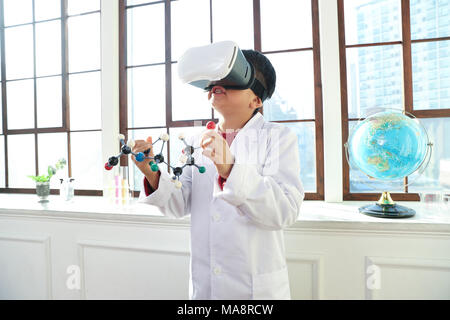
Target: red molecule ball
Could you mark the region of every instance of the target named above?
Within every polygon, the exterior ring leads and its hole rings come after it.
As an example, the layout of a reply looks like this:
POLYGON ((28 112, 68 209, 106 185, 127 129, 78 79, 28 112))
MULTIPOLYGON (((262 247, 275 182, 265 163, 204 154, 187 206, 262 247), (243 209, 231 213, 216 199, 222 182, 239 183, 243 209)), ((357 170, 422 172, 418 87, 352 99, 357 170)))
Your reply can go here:
POLYGON ((216 125, 213 121, 209 121, 206 125, 206 128, 210 130, 211 130, 215 129, 216 125))
POLYGON ((105 166, 104 166, 107 171, 108 169, 108 171, 112 169, 114 167, 112 166, 111 166, 107 163, 105 163, 105 166))

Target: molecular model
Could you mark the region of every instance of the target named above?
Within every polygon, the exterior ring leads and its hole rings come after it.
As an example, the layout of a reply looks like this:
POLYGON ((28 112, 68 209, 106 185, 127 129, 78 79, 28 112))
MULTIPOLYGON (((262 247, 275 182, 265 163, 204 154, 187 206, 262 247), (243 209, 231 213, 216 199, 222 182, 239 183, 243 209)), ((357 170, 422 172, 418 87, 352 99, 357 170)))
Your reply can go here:
MULTIPOLYGON (((194 148, 186 143, 184 134, 179 134, 179 139, 184 143, 185 147, 182 151, 182 155, 179 161, 185 164, 181 167, 173 167, 168 163, 166 162, 162 153, 164 148, 165 143, 169 140, 169 136, 167 133, 163 133, 155 142, 152 142, 152 147, 147 150, 143 153, 142 152, 136 153, 132 152, 132 149, 135 145, 134 140, 130 140, 125 144, 125 137, 122 133, 118 136, 121 144, 121 151, 119 155, 110 157, 105 165, 105 170, 110 170, 119 163, 119 158, 124 155, 128 156, 130 154, 134 155, 137 162, 143 162, 146 158, 151 160, 149 164, 153 172, 157 172, 159 168, 158 164, 165 163, 171 168, 173 173, 172 180, 175 184, 176 188, 179 189, 183 186, 179 179, 183 172, 183 169, 187 166, 194 166, 198 168, 199 173, 203 173, 207 170, 205 167, 196 165, 193 155, 195 150, 201 148, 201 147, 194 148), (149 154, 154 145, 160 140, 163 141, 161 151, 153 157, 150 157, 149 154)), ((215 123, 211 121, 207 123, 207 129, 211 130, 215 129, 215 123)))

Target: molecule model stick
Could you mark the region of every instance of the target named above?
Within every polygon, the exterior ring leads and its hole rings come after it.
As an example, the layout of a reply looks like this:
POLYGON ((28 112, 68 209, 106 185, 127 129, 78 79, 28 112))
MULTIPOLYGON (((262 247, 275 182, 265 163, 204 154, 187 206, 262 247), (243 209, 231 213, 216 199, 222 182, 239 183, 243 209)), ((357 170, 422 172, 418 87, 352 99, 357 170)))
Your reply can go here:
POLYGON ((164 162, 164 157, 162 154, 165 142, 169 140, 169 135, 165 133, 160 135, 160 136, 152 145, 152 149, 154 144, 161 140, 163 141, 162 147, 160 153, 153 157, 149 157, 145 155, 150 153, 151 149, 146 150, 143 154, 142 152, 136 153, 132 152, 132 148, 136 145, 135 144, 134 140, 129 140, 128 143, 125 143, 125 137, 123 134, 119 134, 119 138, 121 145, 121 150, 120 154, 116 156, 110 157, 105 165, 105 170, 110 170, 118 164, 119 160, 122 155, 127 155, 131 154, 135 156, 137 162, 141 162, 145 159, 155 160, 150 162, 150 165, 153 171, 158 171, 158 167, 157 164, 164 162))
MULTIPOLYGON (((202 148, 200 147, 195 148, 191 146, 186 142, 184 134, 180 134, 179 139, 184 143, 185 147, 182 151, 182 155, 180 161, 185 164, 181 167, 174 167, 176 168, 171 167, 174 175, 173 174, 172 180, 177 188, 181 188, 182 184, 179 179, 183 172, 183 169, 187 166, 194 166, 198 168, 198 172, 202 174, 206 172, 206 168, 202 166, 198 166, 195 162, 193 155, 196 149, 202 148)), ((215 129, 215 122, 209 121, 206 126, 209 131, 215 129)))
MULTIPOLYGON (((121 151, 119 155, 110 157, 105 165, 105 170, 110 170, 117 165, 121 156, 130 154, 134 155, 137 162, 141 162, 147 159, 151 159, 150 163, 151 170, 155 172, 159 170, 158 164, 165 163, 172 169, 173 175, 172 180, 175 184, 176 188, 180 189, 182 185, 180 178, 183 172, 183 169, 187 166, 194 166, 198 168, 199 173, 203 174, 206 170, 206 168, 202 166, 198 166, 195 162, 193 155, 196 149, 202 148, 200 147, 195 148, 186 142, 184 134, 179 134, 179 139, 183 141, 185 147, 182 151, 183 154, 180 160, 185 164, 181 167, 173 167, 168 163, 166 162, 162 153, 164 148, 165 143, 169 140, 169 134, 163 133, 156 141, 152 143, 152 147, 147 150, 143 153, 142 152, 136 153, 132 152, 132 149, 135 145, 134 140, 130 140, 125 144, 125 136, 120 133, 119 138, 121 145, 121 151), (152 157, 147 156, 148 155, 156 142, 163 141, 161 151, 152 157)), ((209 131, 215 129, 215 122, 209 121, 206 126, 209 131)), ((149 139, 147 139, 148 143, 149 139)))

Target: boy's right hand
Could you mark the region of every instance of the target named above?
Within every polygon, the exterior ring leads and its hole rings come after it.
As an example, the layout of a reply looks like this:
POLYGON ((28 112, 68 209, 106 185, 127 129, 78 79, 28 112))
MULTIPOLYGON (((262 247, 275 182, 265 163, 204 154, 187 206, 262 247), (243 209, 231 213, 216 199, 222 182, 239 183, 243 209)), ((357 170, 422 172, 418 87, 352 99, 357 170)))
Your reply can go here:
MULTIPOLYGON (((142 152, 143 153, 149 149, 151 149, 149 153, 144 155, 147 157, 154 157, 154 155, 152 143, 152 137, 148 137, 146 141, 142 140, 137 140, 135 141, 135 145, 132 150, 135 154, 136 153, 142 152)), ((145 159, 141 162, 136 161, 135 157, 133 154, 131 157, 136 166, 137 166, 144 175, 152 175, 158 173, 152 171, 149 163, 153 160, 149 159, 145 159)))

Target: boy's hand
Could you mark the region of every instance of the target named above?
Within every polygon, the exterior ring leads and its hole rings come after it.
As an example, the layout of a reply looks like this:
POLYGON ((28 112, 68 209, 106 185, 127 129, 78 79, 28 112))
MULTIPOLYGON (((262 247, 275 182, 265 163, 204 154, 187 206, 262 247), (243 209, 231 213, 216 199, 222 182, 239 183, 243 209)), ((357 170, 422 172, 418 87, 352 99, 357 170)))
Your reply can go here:
POLYGON ((214 163, 220 176, 223 178, 227 179, 230 174, 232 168, 234 164, 234 156, 233 156, 226 140, 219 134, 213 130, 207 130, 202 136, 200 145, 203 149, 203 155, 211 159, 214 163))
MULTIPOLYGON (((154 157, 153 149, 152 144, 152 137, 147 137, 147 141, 141 140, 137 140, 135 141, 135 145, 132 150, 134 153, 143 152, 144 152, 151 148, 151 152, 147 155, 145 156, 154 157)), ((132 155, 132 159, 135 164, 140 170, 144 175, 152 174, 149 164, 151 160, 149 159, 144 159, 144 161, 140 162, 136 161, 135 157, 136 156, 132 155)))

